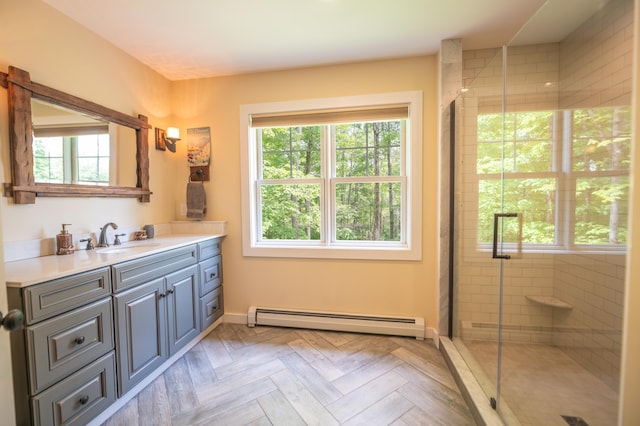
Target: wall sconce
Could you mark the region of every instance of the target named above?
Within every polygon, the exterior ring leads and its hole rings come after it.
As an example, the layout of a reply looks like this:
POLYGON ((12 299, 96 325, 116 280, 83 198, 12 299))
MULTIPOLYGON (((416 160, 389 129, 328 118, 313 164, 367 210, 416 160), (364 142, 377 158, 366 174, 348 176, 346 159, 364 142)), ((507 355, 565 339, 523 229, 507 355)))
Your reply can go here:
POLYGON ((179 128, 175 127, 168 127, 166 131, 163 129, 157 128, 155 129, 156 145, 156 150, 163 150, 167 149, 175 154, 176 150, 176 142, 180 140, 179 128))

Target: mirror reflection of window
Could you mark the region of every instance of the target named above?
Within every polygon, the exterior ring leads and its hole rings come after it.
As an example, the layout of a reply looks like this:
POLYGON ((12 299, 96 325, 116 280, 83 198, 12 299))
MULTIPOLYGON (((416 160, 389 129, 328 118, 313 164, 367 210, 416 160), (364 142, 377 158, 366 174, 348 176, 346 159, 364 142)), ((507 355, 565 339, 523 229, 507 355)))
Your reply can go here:
POLYGON ((118 140, 122 137, 126 139, 122 155, 127 158, 135 155, 135 131, 106 121, 101 118, 88 115, 40 100, 32 99, 34 178, 36 183, 95 185, 105 186, 112 185, 135 185, 135 178, 129 175, 137 170, 135 165, 125 164, 133 171, 118 172, 118 140))
POLYGON ((35 129, 33 148, 34 154, 34 180, 39 183, 56 183, 92 185, 109 185, 110 167, 110 146, 108 126, 104 125, 88 129, 80 127, 76 128, 64 128, 64 136, 53 135, 61 129, 35 129))

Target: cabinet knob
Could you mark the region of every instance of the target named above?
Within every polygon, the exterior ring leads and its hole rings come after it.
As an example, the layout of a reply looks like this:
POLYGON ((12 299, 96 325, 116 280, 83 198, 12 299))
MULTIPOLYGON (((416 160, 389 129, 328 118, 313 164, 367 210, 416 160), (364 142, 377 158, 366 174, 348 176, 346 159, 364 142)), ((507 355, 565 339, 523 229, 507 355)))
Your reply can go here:
POLYGON ((211 273, 209 278, 212 279, 216 277, 216 273, 211 273))
POLYGON ((4 317, 1 311, 0 314, 0 325, 5 329, 9 331, 13 331, 22 328, 24 323, 24 316, 23 312, 17 309, 13 309, 8 312, 4 317))
POLYGON ((85 336, 80 336, 78 337, 74 340, 76 344, 78 344, 79 345, 84 343, 85 341, 85 336))
POLYGON ((162 298, 166 297, 166 294, 164 293, 159 293, 158 297, 161 299, 162 298))
POLYGON ((89 397, 88 395, 84 395, 79 399, 79 403, 82 405, 84 405, 89 401, 89 397))
POLYGON ((174 289, 168 289, 167 292, 168 294, 172 294, 174 293, 174 289))

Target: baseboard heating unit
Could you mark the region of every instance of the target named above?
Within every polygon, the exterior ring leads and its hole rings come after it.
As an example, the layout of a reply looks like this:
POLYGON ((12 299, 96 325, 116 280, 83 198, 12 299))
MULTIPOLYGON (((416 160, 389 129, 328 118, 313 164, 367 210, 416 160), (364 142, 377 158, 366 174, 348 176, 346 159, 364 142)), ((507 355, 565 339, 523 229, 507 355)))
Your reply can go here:
POLYGON ((424 318, 416 318, 338 313, 269 308, 250 306, 247 315, 247 323, 250 328, 259 325, 264 325, 325 330, 379 334, 416 337, 416 339, 423 340, 425 336, 424 318))

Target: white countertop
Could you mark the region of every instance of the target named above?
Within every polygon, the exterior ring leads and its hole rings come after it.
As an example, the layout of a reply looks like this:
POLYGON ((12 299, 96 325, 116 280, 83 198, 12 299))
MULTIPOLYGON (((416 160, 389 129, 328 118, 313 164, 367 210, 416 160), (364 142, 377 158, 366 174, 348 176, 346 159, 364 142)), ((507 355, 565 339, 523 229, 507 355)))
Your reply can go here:
POLYGON ((161 236, 148 240, 126 242, 119 246, 111 246, 105 249, 79 250, 70 255, 53 255, 21 260, 5 263, 5 276, 7 287, 23 287, 75 274, 137 258, 192 244, 213 238, 225 237, 225 234, 210 234, 206 235, 190 234, 172 235, 161 236), (127 250, 117 250, 121 248, 127 250))

